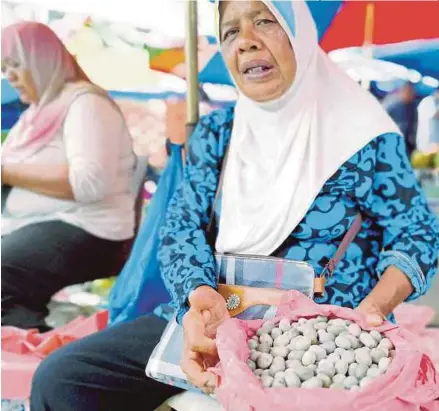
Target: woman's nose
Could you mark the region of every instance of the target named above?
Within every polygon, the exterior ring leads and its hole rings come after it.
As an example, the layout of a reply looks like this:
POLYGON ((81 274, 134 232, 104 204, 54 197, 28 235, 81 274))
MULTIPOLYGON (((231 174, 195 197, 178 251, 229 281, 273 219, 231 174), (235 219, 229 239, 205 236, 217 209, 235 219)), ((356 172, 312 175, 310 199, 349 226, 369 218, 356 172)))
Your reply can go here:
POLYGON ((238 44, 239 50, 242 52, 261 49, 261 44, 254 32, 252 25, 248 24, 243 26, 239 35, 238 44))

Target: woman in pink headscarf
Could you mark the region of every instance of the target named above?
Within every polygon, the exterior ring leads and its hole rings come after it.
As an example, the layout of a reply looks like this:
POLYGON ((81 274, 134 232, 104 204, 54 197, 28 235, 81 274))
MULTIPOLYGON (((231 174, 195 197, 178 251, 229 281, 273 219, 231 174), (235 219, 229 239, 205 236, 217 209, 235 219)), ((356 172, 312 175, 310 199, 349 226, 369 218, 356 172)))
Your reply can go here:
POLYGON ((134 229, 134 205, 135 195, 132 191, 132 181, 135 162, 131 139, 121 112, 105 91, 91 83, 74 59, 53 32, 46 25, 26 22, 9 26, 2 30, 2 72, 19 93, 21 100, 29 106, 11 131, 2 149, 2 187, 10 187, 2 212, 2 325, 12 325, 24 328, 38 328, 42 331, 46 329, 47 304, 54 293, 65 286, 117 274, 121 266, 125 246, 132 237, 134 229))

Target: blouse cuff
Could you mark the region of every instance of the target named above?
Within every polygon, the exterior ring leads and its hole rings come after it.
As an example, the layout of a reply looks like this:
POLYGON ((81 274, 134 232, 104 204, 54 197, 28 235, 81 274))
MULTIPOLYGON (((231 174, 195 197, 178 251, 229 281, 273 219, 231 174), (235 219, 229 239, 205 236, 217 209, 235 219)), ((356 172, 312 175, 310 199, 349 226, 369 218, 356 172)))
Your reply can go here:
POLYGON ((380 260, 378 264, 377 271, 378 277, 380 278, 389 266, 395 266, 407 276, 411 283, 414 290, 411 295, 407 299, 407 301, 415 300, 425 293, 427 289, 426 279, 421 269, 417 263, 405 253, 398 251, 383 251, 380 256, 380 260))
POLYGON ((182 325, 183 317, 189 309, 189 304, 188 302, 190 293, 197 288, 201 286, 209 286, 215 289, 216 291, 217 287, 217 283, 213 282, 206 278, 207 279, 200 280, 202 279, 195 279, 191 281, 190 282, 190 286, 186 295, 186 297, 184 301, 184 304, 179 307, 177 311, 177 315, 176 319, 178 324, 182 325))

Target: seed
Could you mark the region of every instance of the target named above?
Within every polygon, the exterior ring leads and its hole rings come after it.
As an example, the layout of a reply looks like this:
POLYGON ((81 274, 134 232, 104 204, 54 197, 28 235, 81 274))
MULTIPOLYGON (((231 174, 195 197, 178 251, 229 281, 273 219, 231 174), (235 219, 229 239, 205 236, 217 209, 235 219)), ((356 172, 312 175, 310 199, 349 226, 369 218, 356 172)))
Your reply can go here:
POLYGON ((296 339, 295 343, 295 347, 297 350, 301 350, 306 351, 309 349, 312 344, 311 343, 311 339, 305 336, 304 336, 296 339))
POLYGON ((288 355, 288 359, 291 360, 302 360, 303 356, 305 353, 305 351, 299 350, 292 350, 288 355))
POLYGON ((270 352, 274 357, 287 357, 289 353, 289 349, 287 347, 283 346, 276 346, 278 347, 273 347, 270 352))
POLYGON ((366 376, 373 379, 377 377, 381 374, 379 369, 375 368, 369 368, 369 370, 367 372, 366 376))
POLYGON ((336 374, 333 378, 333 380, 332 378, 333 383, 339 384, 343 384, 343 383, 345 379, 346 378, 344 374, 336 374))
POLYGON ((347 373, 348 369, 348 363, 342 360, 339 360, 335 365, 336 372, 339 374, 343 374, 344 375, 347 373))
POLYGON ((275 379, 284 379, 285 377, 285 373, 284 371, 281 371, 277 372, 274 376, 275 379))
POLYGON ((392 350, 394 347, 392 342, 387 338, 383 338, 379 343, 380 348, 382 346, 383 346, 387 348, 388 350, 392 350))
POLYGON ((381 373, 385 373, 387 370, 391 362, 391 358, 383 358, 379 360, 378 367, 381 372, 381 373))
POLYGON ((290 343, 290 339, 291 340, 287 334, 283 334, 275 339, 273 345, 273 346, 277 347, 278 346, 286 346, 290 343))
POLYGON ((346 328, 346 325, 345 320, 341 319, 332 319, 334 320, 330 320, 331 325, 335 326, 340 327, 346 328))
POLYGON ((328 341, 321 344, 322 349, 323 347, 328 355, 334 352, 336 348, 335 342, 333 341, 328 341))
POLYGON ((253 339, 251 339, 248 341, 248 345, 251 350, 253 350, 257 348, 259 344, 258 343, 258 342, 253 339))
POLYGON ((367 374, 368 368, 366 365, 362 364, 358 364, 357 368, 356 366, 355 376, 360 380, 364 378, 367 374))
POLYGON ((264 369, 266 369, 270 367, 273 362, 274 359, 273 356, 267 353, 261 353, 261 354, 257 360, 257 364, 259 368, 264 369))
POLYGON ((273 388, 277 388, 286 387, 286 383, 284 379, 274 379, 272 386, 273 388))
POLYGON ((331 334, 327 332, 324 330, 319 330, 318 333, 318 338, 321 344, 322 343, 323 343, 336 340, 334 334, 331 334))
POLYGON ((250 356, 250 360, 254 361, 255 363, 259 357, 261 354, 262 353, 256 350, 251 350, 250 356))
POLYGON ((344 381, 344 387, 347 389, 349 389, 354 386, 358 386, 358 382, 357 378, 353 376, 348 376, 344 381))
POLYGON ((302 366, 302 367, 295 369, 296 374, 298 375, 301 380, 302 381, 306 381, 314 377, 314 372, 306 367, 302 366))
POLYGON ((364 332, 360 335, 359 339, 364 345, 365 347, 370 348, 374 348, 378 345, 377 341, 373 339, 369 333, 365 332, 364 332))
POLYGON ((331 378, 327 375, 322 373, 318 373, 317 376, 320 380, 322 380, 323 387, 328 388, 331 384, 331 378))
POLYGON ((341 359, 347 363, 347 364, 351 364, 355 362, 355 352, 353 351, 347 351, 343 353, 341 359))
POLYGON ((362 331, 359 325, 354 323, 355 324, 351 324, 348 328, 349 333, 355 337, 359 337, 362 331))
POLYGON ((271 374, 274 375, 278 372, 281 371, 285 371, 286 367, 286 365, 285 360, 281 357, 275 357, 270 367, 271 374))
POLYGON ((345 331, 346 331, 346 327, 345 325, 343 326, 330 325, 327 329, 327 332, 336 336, 340 334, 345 331))
POLYGON ((382 339, 383 338, 381 334, 381 333, 376 330, 371 330, 369 334, 370 334, 373 339, 379 343, 382 339))
POLYGON ((283 334, 283 333, 279 328, 275 327, 271 332, 271 336, 273 340, 274 340, 283 334))
POLYGON ((319 361, 327 357, 327 355, 326 351, 322 346, 312 345, 309 350, 310 351, 314 352, 316 355, 317 361, 319 361))
POLYGON ((256 369, 256 365, 255 362, 249 359, 247 362, 248 365, 251 370, 253 371, 256 369))
POLYGON ((316 331, 312 328, 306 328, 303 333, 304 337, 308 337, 311 343, 312 344, 316 344, 318 341, 318 336, 316 331))
POLYGON ((340 361, 341 358, 335 353, 330 354, 327 358, 327 360, 329 360, 333 365, 339 361, 340 361))
POLYGON ((386 357, 386 353, 380 348, 375 348, 371 350, 371 355, 372 359, 375 364, 378 364, 381 359, 386 357))
POLYGON ((278 325, 279 329, 283 332, 285 332, 291 329, 290 319, 289 321, 287 318, 282 318, 284 319, 281 319, 278 325))
POLYGON ((332 362, 328 360, 322 360, 318 365, 318 373, 322 373, 329 376, 331 379, 335 374, 335 368, 332 362))
POLYGON ((301 360, 298 360, 295 359, 291 360, 287 360, 286 363, 286 368, 291 369, 295 369, 299 367, 303 367, 301 360))
POLYGON ((266 343, 261 343, 256 349, 262 353, 269 353, 271 350, 271 346, 266 343))
POLYGON ((316 362, 317 358, 316 354, 312 351, 308 351, 303 355, 302 362, 304 366, 307 366, 313 364, 316 362))
POLYGON ((324 385, 323 384, 322 380, 316 377, 312 377, 312 378, 302 383, 302 388, 320 388, 324 385))
POLYGON ((289 369, 285 371, 285 380, 287 387, 295 387, 299 388, 301 385, 301 381, 299 377, 293 370, 289 369))
POLYGON ((358 365, 359 364, 355 362, 351 364, 350 363, 348 370, 349 377, 350 376, 356 376, 356 372, 358 365))
POLYGON ((368 367, 372 364, 372 358, 370 353, 368 349, 364 348, 360 348, 355 351, 355 355, 356 361, 357 363, 365 365, 368 367))
POLYGON ((264 323, 261 328, 265 333, 270 333, 275 326, 275 323, 273 321, 269 320, 264 323))
POLYGON ((271 376, 267 375, 262 375, 262 376, 261 380, 264 387, 267 388, 271 387, 274 380, 275 379, 271 376))
POLYGON ((345 349, 350 349, 352 345, 351 344, 351 343, 347 338, 342 336, 338 336, 337 338, 336 336, 335 342, 338 348, 339 347, 345 349))
POLYGON ((319 322, 315 324, 314 327, 317 330, 326 330, 328 326, 328 324, 324 322, 319 322))

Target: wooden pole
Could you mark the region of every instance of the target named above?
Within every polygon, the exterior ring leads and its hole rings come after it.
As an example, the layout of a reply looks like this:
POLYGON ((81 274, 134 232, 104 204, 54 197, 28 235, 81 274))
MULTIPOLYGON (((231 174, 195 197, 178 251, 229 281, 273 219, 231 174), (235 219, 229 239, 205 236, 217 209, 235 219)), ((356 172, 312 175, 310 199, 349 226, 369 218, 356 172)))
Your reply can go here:
MULTIPOLYGON (((374 20, 375 9, 375 5, 373 1, 370 1, 366 6, 365 26, 364 37, 364 42, 362 47, 363 49, 363 55, 368 58, 373 58, 373 52, 372 48, 373 42, 373 38, 375 19, 374 20)), ((370 79, 362 79, 362 87, 369 90, 370 86, 370 79)))
POLYGON ((199 104, 198 81, 198 54, 197 5, 197 0, 188 0, 186 3, 186 34, 185 55, 186 63, 187 99, 186 137, 186 146, 191 135, 199 119, 199 104))

